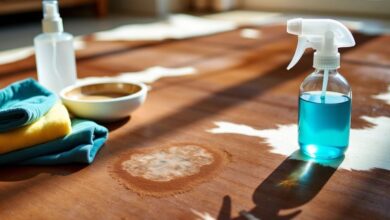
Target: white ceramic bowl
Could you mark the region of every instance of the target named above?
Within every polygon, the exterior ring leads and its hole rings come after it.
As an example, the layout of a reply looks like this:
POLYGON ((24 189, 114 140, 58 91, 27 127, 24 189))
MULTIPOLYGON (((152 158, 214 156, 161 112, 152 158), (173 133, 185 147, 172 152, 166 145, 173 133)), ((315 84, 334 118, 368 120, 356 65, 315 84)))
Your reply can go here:
POLYGON ((70 112, 76 116, 99 121, 115 121, 127 117, 145 101, 147 94, 147 86, 142 83, 134 83, 115 81, 103 81, 105 82, 91 83, 86 83, 79 85, 73 85, 66 88, 61 91, 60 96, 63 102, 70 112))

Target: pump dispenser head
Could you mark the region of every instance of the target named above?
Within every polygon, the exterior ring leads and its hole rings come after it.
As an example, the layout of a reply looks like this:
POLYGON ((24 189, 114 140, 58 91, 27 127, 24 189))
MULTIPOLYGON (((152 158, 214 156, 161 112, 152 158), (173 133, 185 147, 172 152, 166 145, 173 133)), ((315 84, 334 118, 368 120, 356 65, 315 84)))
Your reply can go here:
POLYGON ((298 35, 298 44, 293 58, 287 68, 290 69, 299 61, 307 47, 313 48, 315 50, 313 64, 316 69, 337 69, 340 65, 340 55, 337 48, 344 47, 351 47, 355 45, 354 39, 350 31, 341 23, 337 21, 329 19, 307 19, 297 18, 295 19, 288 20, 287 25, 287 32, 291 34, 298 35))
POLYGON ((42 5, 43 3, 43 15, 44 17, 42 21, 43 32, 48 33, 63 32, 63 27, 62 20, 60 16, 58 6, 58 2, 55 0, 43 0, 42 5))

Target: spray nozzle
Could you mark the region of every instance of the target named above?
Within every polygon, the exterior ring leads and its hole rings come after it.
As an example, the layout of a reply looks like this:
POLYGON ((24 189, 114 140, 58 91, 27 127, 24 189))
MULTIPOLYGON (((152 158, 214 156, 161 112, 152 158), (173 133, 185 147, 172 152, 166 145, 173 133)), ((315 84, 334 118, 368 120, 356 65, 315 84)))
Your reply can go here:
POLYGON ((313 67, 321 69, 335 69, 339 67, 340 57, 338 52, 338 48, 343 47, 351 47, 355 45, 354 39, 350 31, 341 23, 337 21, 329 19, 309 19, 295 18, 297 19, 292 19, 287 22, 287 32, 298 36, 298 44, 293 58, 287 68, 290 69, 299 61, 307 47, 313 48, 316 51, 314 55, 314 62, 313 67))
POLYGON ((43 1, 43 8, 44 18, 47 19, 59 18, 60 17, 58 8, 58 4, 57 1, 43 1))
POLYGON ((42 21, 43 29, 44 32, 49 33, 58 32, 62 32, 63 30, 62 20, 59 13, 58 2, 55 0, 45 0, 42 2, 43 8, 43 13, 44 17, 42 21))

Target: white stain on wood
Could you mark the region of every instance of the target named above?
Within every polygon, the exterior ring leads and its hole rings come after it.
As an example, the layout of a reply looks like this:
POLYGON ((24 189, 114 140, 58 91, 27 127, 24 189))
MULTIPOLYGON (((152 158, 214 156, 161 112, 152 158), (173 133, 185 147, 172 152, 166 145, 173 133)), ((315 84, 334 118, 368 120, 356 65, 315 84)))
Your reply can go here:
POLYGON ((133 176, 157 182, 167 182, 172 180, 181 178, 199 173, 201 171, 201 167, 213 163, 214 159, 213 155, 204 148, 194 145, 186 145, 184 146, 173 146, 169 148, 157 150, 147 153, 139 153, 131 155, 131 157, 122 162, 122 169, 133 176))

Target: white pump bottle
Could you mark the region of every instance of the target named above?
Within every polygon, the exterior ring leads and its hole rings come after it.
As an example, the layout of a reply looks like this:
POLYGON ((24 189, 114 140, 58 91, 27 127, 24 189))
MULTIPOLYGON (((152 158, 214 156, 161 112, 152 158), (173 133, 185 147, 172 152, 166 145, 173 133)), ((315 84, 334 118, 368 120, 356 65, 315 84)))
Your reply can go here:
POLYGON ((340 55, 337 48, 344 47, 351 47, 355 45, 354 39, 351 33, 344 25, 337 21, 329 19, 306 19, 298 18, 287 21, 287 32, 291 34, 298 35, 298 44, 294 55, 287 69, 292 68, 300 59, 304 53, 305 49, 309 47, 315 49, 313 64, 315 71, 305 78, 300 87, 299 109, 298 124, 299 142, 302 152, 311 157, 325 159, 330 159, 342 156, 347 148, 349 143, 349 137, 351 110, 351 104, 352 94, 350 86, 346 80, 337 70, 340 66, 340 55))
POLYGON ((63 32, 63 27, 62 20, 59 14, 58 8, 58 4, 56 0, 42 0, 44 17, 42 21, 43 33, 34 38, 34 42, 38 75, 39 82, 44 86, 58 95, 62 89, 68 86, 76 83, 77 76, 76 71, 75 57, 73 43, 73 35, 63 32))

